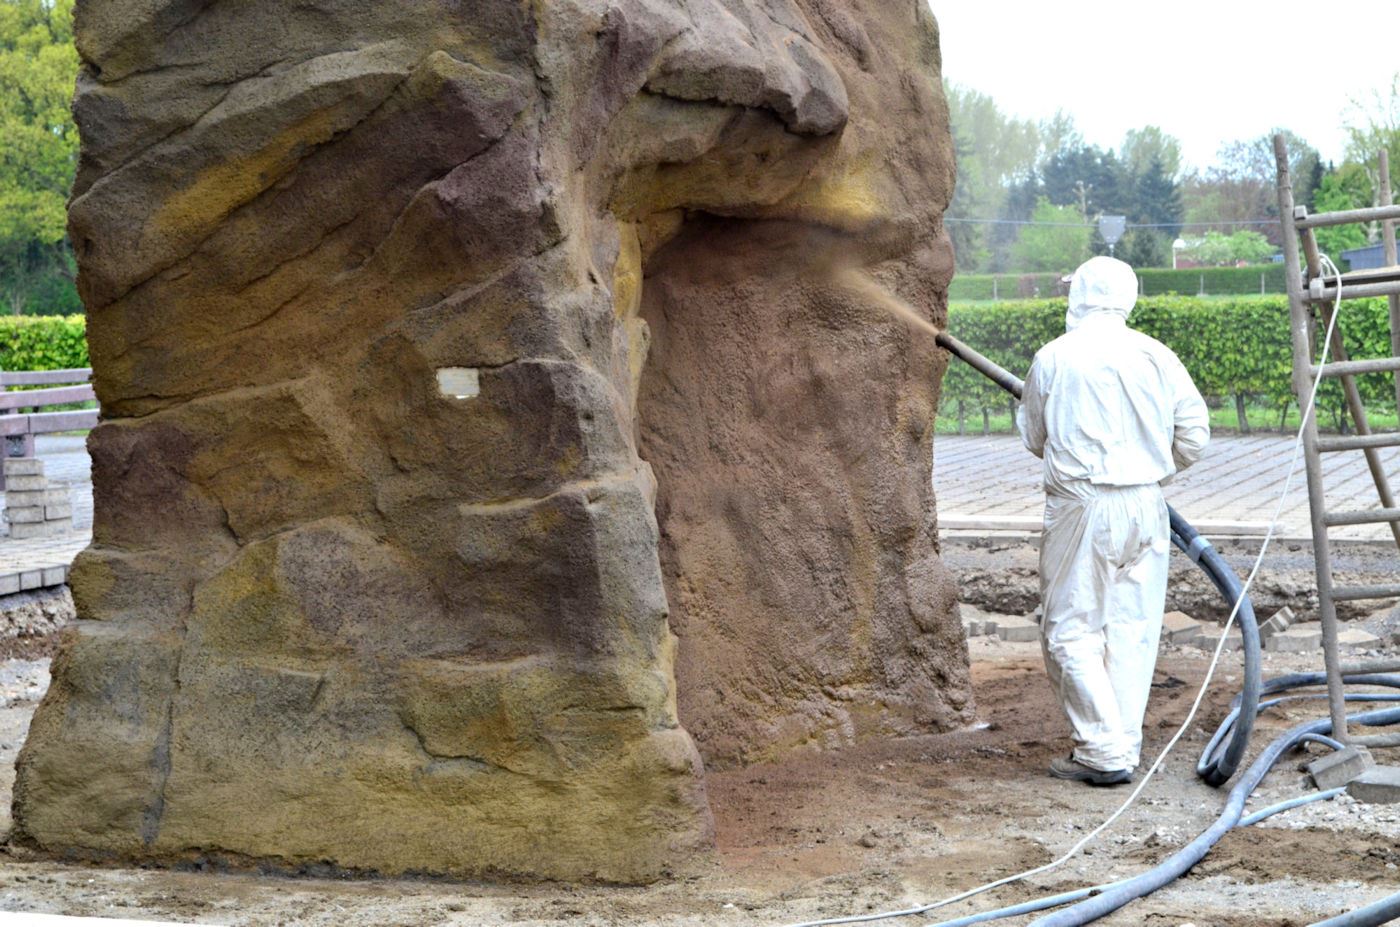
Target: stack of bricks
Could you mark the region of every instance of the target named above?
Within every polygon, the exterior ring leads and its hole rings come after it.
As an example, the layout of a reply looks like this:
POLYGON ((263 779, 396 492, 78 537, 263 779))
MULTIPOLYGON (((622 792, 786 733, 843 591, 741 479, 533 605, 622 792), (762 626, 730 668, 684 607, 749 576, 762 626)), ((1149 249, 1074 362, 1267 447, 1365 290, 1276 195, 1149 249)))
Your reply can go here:
POLYGON ((56 535, 70 532, 73 526, 72 509, 66 484, 51 486, 44 474, 43 462, 35 458, 6 458, 3 463, 5 482, 5 516, 10 526, 10 538, 19 540, 56 535))

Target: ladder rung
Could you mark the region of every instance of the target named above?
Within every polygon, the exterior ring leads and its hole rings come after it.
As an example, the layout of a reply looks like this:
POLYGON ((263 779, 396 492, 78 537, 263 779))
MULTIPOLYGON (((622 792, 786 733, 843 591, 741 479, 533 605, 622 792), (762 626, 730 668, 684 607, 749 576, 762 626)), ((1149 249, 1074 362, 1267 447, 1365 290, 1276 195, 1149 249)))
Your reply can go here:
MULTIPOLYGON (((1342 284, 1342 298, 1347 299, 1376 297, 1400 294, 1400 280, 1359 283, 1351 283, 1344 278, 1342 284)), ((1315 278, 1310 281, 1306 300, 1314 302, 1329 302, 1336 299, 1337 293, 1335 278, 1328 282, 1327 278, 1315 278)))
POLYGON ((1382 508, 1368 511, 1338 512, 1329 512, 1324 514, 1324 525, 1329 527, 1395 522, 1400 521, 1400 508, 1382 508))
POLYGON ((1400 446, 1400 432, 1389 432, 1385 433, 1347 436, 1337 437, 1320 437, 1317 442, 1317 449, 1322 452, 1330 452, 1352 450, 1359 450, 1400 446))
POLYGON ((1400 597, 1400 584, 1391 584, 1387 585, 1351 586, 1335 587, 1332 591, 1332 598, 1337 601, 1347 601, 1394 598, 1400 597))
POLYGON ((1400 205, 1373 207, 1307 215, 1303 207, 1299 207, 1295 212, 1303 211, 1302 215, 1295 216, 1295 228, 1304 229, 1331 226, 1345 224, 1392 220, 1400 220, 1400 205))
MULTIPOLYGON (((1379 267, 1348 271, 1342 274, 1343 284, 1347 285, 1357 283, 1376 282, 1400 278, 1400 265, 1391 264, 1379 267)), ((1336 278, 1324 275, 1316 279, 1321 279, 1324 284, 1336 278)))
MULTIPOLYGON (((1400 369, 1400 357, 1389 357, 1360 360, 1339 361, 1326 364, 1322 371, 1325 375, 1334 377, 1359 375, 1373 373, 1387 372, 1400 369)), ((1311 365, 1311 375, 1316 378, 1320 368, 1316 365, 1311 365)))

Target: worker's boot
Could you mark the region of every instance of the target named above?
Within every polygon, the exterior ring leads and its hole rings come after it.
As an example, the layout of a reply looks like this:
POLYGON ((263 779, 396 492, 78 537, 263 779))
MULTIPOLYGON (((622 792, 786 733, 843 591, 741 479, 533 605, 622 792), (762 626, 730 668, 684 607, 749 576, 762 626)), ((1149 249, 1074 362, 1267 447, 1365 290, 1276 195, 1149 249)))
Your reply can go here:
POLYGON ((1132 782, 1132 771, 1127 769, 1110 771, 1097 770, 1081 763, 1070 757, 1053 760, 1048 773, 1054 778, 1084 782, 1096 786, 1108 786, 1132 782))

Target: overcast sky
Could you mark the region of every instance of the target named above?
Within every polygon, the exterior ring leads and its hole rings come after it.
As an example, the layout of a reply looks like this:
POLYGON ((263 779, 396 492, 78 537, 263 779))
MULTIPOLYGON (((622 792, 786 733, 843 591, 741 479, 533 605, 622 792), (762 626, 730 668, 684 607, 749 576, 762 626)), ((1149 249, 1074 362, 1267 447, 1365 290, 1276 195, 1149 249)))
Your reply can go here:
POLYGON ((1340 122, 1350 99, 1388 88, 1394 71, 1400 70, 1400 2, 1382 0, 1318 3, 1241 0, 1176 0, 1170 3, 1086 0, 1053 3, 1024 0, 928 0, 941 26, 945 78, 990 95, 1004 112, 1037 120, 1065 108, 1090 143, 1118 147, 1127 129, 1153 123, 1182 140, 1185 161, 1198 168, 1210 165, 1222 143, 1263 134, 1276 125, 1291 128, 1319 149, 1325 160, 1341 160, 1345 141, 1340 122), (1284 48, 1319 65, 1307 73, 1280 68, 1284 48))

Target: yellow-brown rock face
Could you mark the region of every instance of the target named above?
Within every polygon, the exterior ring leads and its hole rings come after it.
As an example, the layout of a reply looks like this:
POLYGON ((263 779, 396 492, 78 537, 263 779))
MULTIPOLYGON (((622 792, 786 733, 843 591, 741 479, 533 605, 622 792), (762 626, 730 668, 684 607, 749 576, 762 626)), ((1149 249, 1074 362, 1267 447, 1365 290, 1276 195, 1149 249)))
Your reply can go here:
POLYGON ((81 620, 69 629, 20 762, 15 802, 17 837, 49 851, 162 862, 197 857, 372 871, 639 881, 669 873, 711 842, 702 763, 746 761, 792 747, 955 724, 966 710, 966 657, 935 548, 929 470, 937 360, 932 348, 824 282, 831 261, 859 260, 935 318, 952 263, 940 220, 953 176, 934 25, 923 4, 888 0, 434 0, 415 4, 366 0, 85 0, 78 9, 82 161, 70 215, 104 424, 91 436, 97 508, 93 541, 71 578, 81 620))

